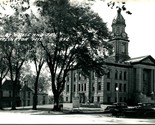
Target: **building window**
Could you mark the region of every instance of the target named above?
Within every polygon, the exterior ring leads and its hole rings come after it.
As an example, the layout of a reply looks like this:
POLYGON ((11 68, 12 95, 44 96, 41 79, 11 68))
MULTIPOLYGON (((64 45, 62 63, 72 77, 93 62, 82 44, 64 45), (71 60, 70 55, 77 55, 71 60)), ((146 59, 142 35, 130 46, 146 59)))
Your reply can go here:
POLYGON ((97 100, 97 102, 100 102, 100 97, 98 95, 97 100))
POLYGON ((126 84, 124 84, 124 92, 126 92, 126 84))
POLYGON ((74 84, 73 92, 74 91, 75 93, 76 89, 76 85, 74 84))
POLYGON ((74 83, 76 80, 76 73, 74 73, 74 83))
POLYGON ((117 27, 116 29, 116 33, 119 34, 120 32, 120 27, 117 27))
POLYGON ((107 100, 107 102, 111 102, 111 97, 108 97, 107 100))
POLYGON ((128 79, 127 78, 127 75, 126 77, 127 73, 125 71, 124 73, 124 80, 128 79))
POLYGON ((122 84, 120 82, 119 86, 119 90, 121 93, 122 89, 122 84))
POLYGON ((94 102, 94 97, 92 95, 92 102, 94 102))
POLYGON ((13 96, 12 95, 11 91, 9 91, 9 97, 13 96))
POLYGON ((102 90, 101 89, 101 82, 98 82, 98 91, 102 90))
POLYGON ((108 71, 107 76, 108 80, 110 77, 110 71, 108 71))
POLYGON ((67 85, 67 90, 65 91, 69 92, 69 85, 67 85))
POLYGON ((92 91, 95 91, 95 88, 93 83, 92 87, 92 91))
POLYGON ((66 102, 68 102, 68 97, 66 97, 66 102))
POLYGON ((45 104, 46 100, 46 98, 47 97, 43 96, 43 100, 42 104, 45 104))
POLYGON ((27 103, 28 106, 30 106, 30 100, 28 100, 27 103))
POLYGON ((23 100, 23 106, 26 106, 26 100, 23 100))
POLYGON ((119 98, 120 102, 122 102, 122 97, 119 98))
POLYGON ((86 91, 86 82, 84 85, 84 91, 86 91))
POLYGON ((80 91, 80 84, 78 84, 78 91, 80 91))
POLYGON ((115 74, 115 79, 118 79, 118 71, 116 69, 115 74))
POLYGON ((85 84, 80 85, 82 86, 82 92, 83 90, 83 85, 85 84))
POLYGON ((120 71, 119 78, 121 81, 122 79, 122 71, 120 71))
POLYGON ((125 45, 126 44, 122 43, 122 53, 125 53, 125 45))
POLYGON ((67 82, 69 82, 69 76, 67 76, 67 82))
POLYGON ((28 92, 28 98, 30 98, 30 92, 28 92))
POLYGON ((118 87, 117 83, 115 83, 115 88, 114 88, 116 92, 116 87, 118 87))
POLYGON ((107 91, 110 91, 110 82, 107 82, 107 91))
POLYGON ((96 79, 95 78, 94 72, 92 75, 92 80, 96 79))
POLYGON ((117 102, 117 98, 115 96, 115 102, 117 102))
POLYGON ((126 102, 126 97, 124 97, 124 102, 126 102))

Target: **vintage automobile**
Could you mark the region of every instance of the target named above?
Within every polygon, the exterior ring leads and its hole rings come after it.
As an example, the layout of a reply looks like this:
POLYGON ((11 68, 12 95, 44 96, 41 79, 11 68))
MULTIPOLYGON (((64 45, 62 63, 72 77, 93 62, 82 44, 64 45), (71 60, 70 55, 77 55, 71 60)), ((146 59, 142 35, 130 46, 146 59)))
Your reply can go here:
POLYGON ((155 117, 155 103, 138 103, 138 106, 136 106, 132 108, 130 108, 123 110, 122 114, 126 117, 139 117, 137 118, 142 117, 146 117, 144 118, 149 117, 155 117))
POLYGON ((113 114, 114 113, 115 115, 115 112, 121 112, 123 109, 128 108, 127 104, 124 102, 119 102, 117 103, 113 103, 113 105, 109 106, 106 107, 104 111, 106 113, 112 113, 113 114))

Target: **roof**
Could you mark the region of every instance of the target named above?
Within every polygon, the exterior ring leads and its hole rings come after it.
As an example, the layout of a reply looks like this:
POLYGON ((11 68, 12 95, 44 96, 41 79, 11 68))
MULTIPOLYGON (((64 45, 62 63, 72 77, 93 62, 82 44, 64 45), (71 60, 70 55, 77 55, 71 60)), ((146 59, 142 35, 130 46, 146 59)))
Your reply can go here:
POLYGON ((145 55, 147 56, 143 56, 129 59, 130 60, 124 61, 127 63, 139 63, 145 60, 146 60, 148 61, 144 63, 149 63, 149 61, 154 63, 155 65, 155 61, 153 57, 149 55, 145 55), (147 60, 148 59, 150 60, 147 60))
POLYGON ((125 20, 121 13, 121 10, 119 8, 117 11, 117 15, 113 20, 112 25, 117 24, 124 24, 125 26, 125 20))
POLYGON ((24 85, 21 90, 22 91, 31 91, 33 90, 26 85, 24 85))
MULTIPOLYGON (((13 90, 13 85, 11 80, 6 80, 2 85, 2 90, 13 90)), ((18 84, 19 90, 21 86, 18 84)))

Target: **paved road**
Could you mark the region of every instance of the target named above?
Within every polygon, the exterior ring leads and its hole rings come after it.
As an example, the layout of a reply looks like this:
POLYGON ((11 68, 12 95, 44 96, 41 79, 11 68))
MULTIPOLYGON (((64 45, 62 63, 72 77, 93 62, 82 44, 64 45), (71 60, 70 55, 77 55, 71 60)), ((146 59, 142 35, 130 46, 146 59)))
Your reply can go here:
MULTIPOLYGON (((155 119, 140 119, 122 118, 117 118, 108 116, 104 114, 67 114, 55 113, 55 115, 52 113, 48 113, 48 111, 47 110, 42 111, 42 110, 39 111, 31 110, 31 108, 27 110, 25 106, 23 109, 24 110, 8 111, 10 110, 0 111, 0 124, 82 124, 80 123, 85 124, 153 124, 155 123, 155 119)), ((47 105, 45 106, 38 106, 39 108, 41 107, 48 108, 52 107, 51 105, 47 105)), ((71 104, 65 104, 64 107, 69 108, 71 107, 71 104)), ((102 106, 103 110, 106 106, 102 106)))
POLYGON ((80 123, 85 124, 153 124, 155 123, 155 119, 137 119, 119 118, 109 117, 102 115, 104 114, 99 114, 91 115, 93 114, 87 115, 67 115, 33 115, 20 113, 16 113, 0 112, 0 118, 1 116, 0 123, 1 124, 82 124, 80 123))

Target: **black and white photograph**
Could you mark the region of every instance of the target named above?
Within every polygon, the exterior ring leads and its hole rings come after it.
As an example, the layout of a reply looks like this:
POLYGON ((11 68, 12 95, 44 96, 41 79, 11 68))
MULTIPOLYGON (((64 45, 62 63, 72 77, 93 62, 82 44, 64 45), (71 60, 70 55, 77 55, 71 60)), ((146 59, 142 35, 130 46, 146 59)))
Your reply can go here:
POLYGON ((0 124, 155 124, 155 31, 155 6, 155 0, 0 0, 0 118, 0 124))

